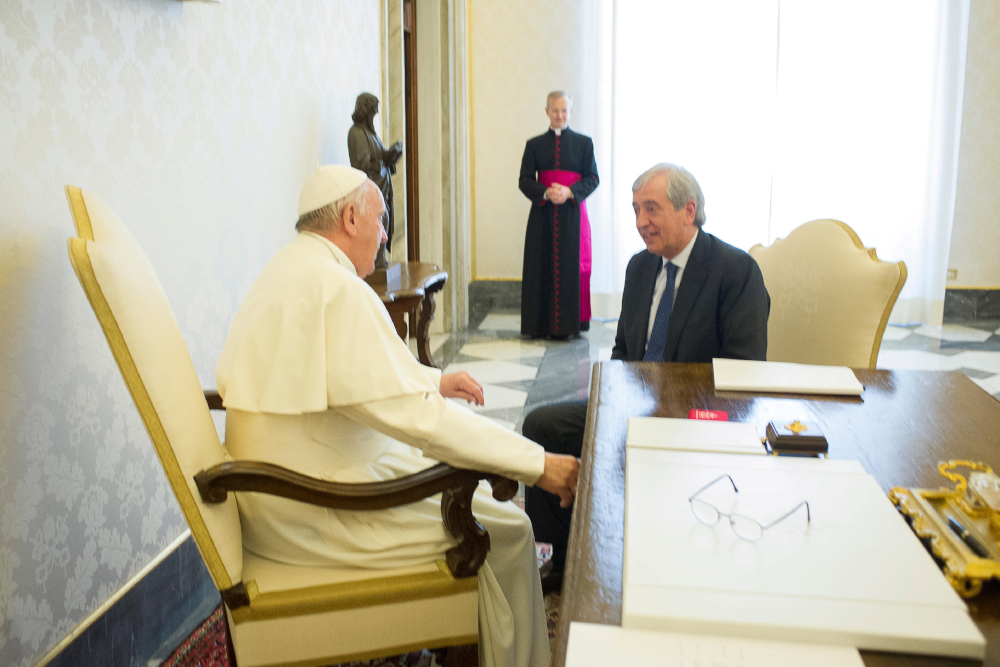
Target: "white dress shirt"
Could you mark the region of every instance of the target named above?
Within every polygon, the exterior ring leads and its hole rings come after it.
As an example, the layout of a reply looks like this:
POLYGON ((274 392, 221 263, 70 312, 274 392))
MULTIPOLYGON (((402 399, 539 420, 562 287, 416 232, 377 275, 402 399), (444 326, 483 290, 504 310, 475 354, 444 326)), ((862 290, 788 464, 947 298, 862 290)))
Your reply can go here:
POLYGON ((685 247, 672 259, 661 258, 661 268, 657 275, 650 310, 646 342, 647 347, 651 336, 658 307, 666 287, 667 274, 666 267, 667 262, 674 264, 677 268, 673 294, 674 300, 676 300, 677 291, 681 283, 685 267, 693 247, 697 239, 699 231, 697 229, 696 233, 685 247))

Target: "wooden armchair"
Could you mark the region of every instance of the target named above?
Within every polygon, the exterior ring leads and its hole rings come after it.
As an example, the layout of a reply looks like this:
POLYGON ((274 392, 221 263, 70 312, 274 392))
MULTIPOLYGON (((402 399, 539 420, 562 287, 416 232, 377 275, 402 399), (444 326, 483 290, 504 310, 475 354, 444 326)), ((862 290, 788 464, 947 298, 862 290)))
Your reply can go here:
POLYGON ((478 635, 477 572, 490 548, 489 535, 471 513, 471 498, 480 478, 492 481, 494 498, 508 500, 518 486, 511 480, 441 464, 405 478, 370 484, 344 484, 317 480, 268 463, 230 460, 218 437, 208 409, 224 409, 218 393, 202 390, 185 344, 159 282, 141 248, 118 217, 97 196, 68 185, 66 189, 78 236, 69 240, 70 261, 101 326, 209 572, 225 603, 231 664, 246 667, 289 665, 307 667, 393 655, 421 648, 449 647, 448 663, 476 664, 478 635), (364 510, 394 507, 441 493, 444 524, 458 542, 442 561, 431 565, 378 572, 298 567, 271 561, 243 549, 237 501, 230 491, 263 492, 330 508, 364 510))

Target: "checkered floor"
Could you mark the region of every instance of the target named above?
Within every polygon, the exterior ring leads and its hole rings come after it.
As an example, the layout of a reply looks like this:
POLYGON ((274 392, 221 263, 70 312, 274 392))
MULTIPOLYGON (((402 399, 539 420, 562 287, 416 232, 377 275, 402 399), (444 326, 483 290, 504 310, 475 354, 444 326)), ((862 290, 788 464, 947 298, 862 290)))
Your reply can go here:
MULTIPOLYGON (((587 397, 592 363, 610 358, 617 322, 592 322, 590 331, 582 334, 580 338, 562 342, 521 340, 519 315, 515 312, 497 311, 489 314, 477 328, 455 334, 431 337, 435 360, 448 372, 467 371, 484 385, 486 405, 473 409, 508 428, 519 430, 525 414, 535 407, 564 400, 587 397)), ((1000 400, 1000 321, 981 320, 933 328, 922 326, 888 326, 884 334, 877 367, 886 369, 955 370, 962 372, 988 393, 1000 400)))

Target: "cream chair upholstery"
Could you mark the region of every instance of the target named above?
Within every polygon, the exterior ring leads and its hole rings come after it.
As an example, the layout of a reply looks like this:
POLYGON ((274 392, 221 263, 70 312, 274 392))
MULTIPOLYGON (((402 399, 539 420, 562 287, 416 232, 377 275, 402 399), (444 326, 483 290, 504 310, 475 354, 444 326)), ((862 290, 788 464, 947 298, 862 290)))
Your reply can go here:
POLYGON ((754 245, 749 251, 760 267, 771 301, 768 329, 767 360, 827 365, 840 365, 856 368, 875 368, 882 337, 892 309, 906 280, 907 272, 904 262, 890 263, 879 260, 874 249, 865 248, 857 234, 845 223, 834 220, 814 220, 798 227, 785 238, 776 240, 771 246, 754 245))
POLYGON ((243 550, 237 502, 231 493, 222 503, 204 503, 194 480, 195 474, 225 463, 229 457, 221 444, 188 351, 161 286, 144 253, 122 222, 99 197, 74 187, 66 189, 78 236, 69 240, 69 257, 108 341, 210 574, 226 602, 230 635, 239 667, 274 665, 321 665, 397 654, 422 648, 464 646, 458 654, 467 658, 478 637, 477 576, 455 577, 443 562, 422 567, 383 572, 375 579, 370 572, 301 568, 268 561, 243 550))

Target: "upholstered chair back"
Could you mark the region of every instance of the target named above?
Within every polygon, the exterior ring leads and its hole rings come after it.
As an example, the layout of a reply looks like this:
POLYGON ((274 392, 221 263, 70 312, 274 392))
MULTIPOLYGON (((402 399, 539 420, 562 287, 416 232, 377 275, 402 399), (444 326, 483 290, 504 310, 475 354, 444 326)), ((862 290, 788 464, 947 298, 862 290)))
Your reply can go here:
POLYGON ((232 493, 225 503, 210 505, 202 503, 192 476, 226 459, 189 353, 162 288, 146 256, 124 224, 99 197, 68 185, 66 189, 78 236, 69 240, 70 260, 95 313, 151 439, 157 455, 215 584, 223 591, 242 580, 242 538, 237 506, 232 493))
POLYGON ((856 368, 875 368, 881 341, 891 311, 906 279, 907 273, 904 262, 890 263, 879 260, 874 249, 865 248, 859 237, 848 225, 836 220, 814 220, 798 227, 785 238, 776 240, 770 247, 756 245, 749 251, 760 266, 771 301, 768 329, 768 360, 826 365, 841 365, 856 368))

